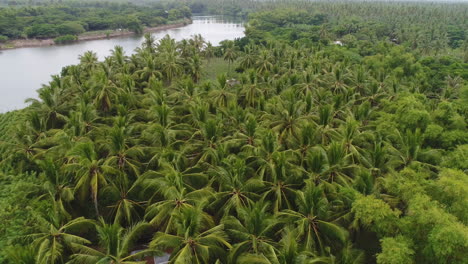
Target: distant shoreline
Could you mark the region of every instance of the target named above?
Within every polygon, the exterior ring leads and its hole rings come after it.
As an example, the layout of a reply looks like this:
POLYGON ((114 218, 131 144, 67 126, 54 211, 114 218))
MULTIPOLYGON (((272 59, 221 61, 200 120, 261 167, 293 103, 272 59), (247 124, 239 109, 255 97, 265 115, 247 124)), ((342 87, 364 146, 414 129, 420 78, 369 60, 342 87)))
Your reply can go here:
MULTIPOLYGON (((23 48, 40 47, 58 45, 62 44, 56 44, 53 39, 16 39, 0 45, 0 50, 6 50, 23 48)), ((115 30, 108 34, 106 33, 91 35, 85 34, 78 36, 78 40, 73 43, 84 41, 94 40, 115 38, 136 35, 136 33, 129 31, 122 31, 120 32, 115 30)), ((171 24, 163 25, 155 27, 149 27, 144 29, 144 33, 152 32, 156 32, 170 29, 182 27, 192 23, 192 19, 187 19, 183 22, 171 24)), ((93 32, 89 31, 88 34, 93 32)))

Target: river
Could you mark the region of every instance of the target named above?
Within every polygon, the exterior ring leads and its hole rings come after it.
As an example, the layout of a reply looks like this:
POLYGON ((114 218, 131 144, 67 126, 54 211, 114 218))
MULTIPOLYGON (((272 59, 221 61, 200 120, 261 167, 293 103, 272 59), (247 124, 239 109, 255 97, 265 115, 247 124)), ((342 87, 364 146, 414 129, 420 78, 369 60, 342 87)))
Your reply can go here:
MULTIPOLYGON (((37 98, 36 90, 51 80, 51 75, 60 73, 62 67, 78 63, 78 56, 89 50, 96 52, 101 60, 110 54, 110 50, 119 45, 123 47, 127 55, 131 54, 135 48, 139 47, 143 40, 142 36, 127 37, 79 42, 74 44, 67 45, 27 48, 23 48, 11 50, 0 51, 0 113, 23 108, 28 105, 24 102, 27 98, 37 98)), ((234 39, 244 36, 244 28, 241 22, 217 16, 194 16, 192 24, 183 27, 159 31, 151 34, 158 40, 168 34, 174 39, 179 40, 190 37, 197 34, 201 34, 205 40, 210 42, 214 45, 218 45, 220 41, 227 39, 234 39)))

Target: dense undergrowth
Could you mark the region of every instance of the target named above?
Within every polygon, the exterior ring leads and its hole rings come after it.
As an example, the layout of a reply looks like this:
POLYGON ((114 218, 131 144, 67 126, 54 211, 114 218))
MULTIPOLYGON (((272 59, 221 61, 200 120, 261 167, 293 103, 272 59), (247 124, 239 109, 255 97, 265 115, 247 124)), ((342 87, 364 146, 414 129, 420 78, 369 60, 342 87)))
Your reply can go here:
MULTIPOLYGON (((353 35, 357 40, 341 46, 332 44, 331 39, 295 35, 293 29, 308 23, 289 21, 281 31, 269 21, 278 12, 253 14, 244 39, 225 42, 214 48, 199 36, 178 43, 168 37, 156 41, 147 34, 143 46, 127 56, 119 46, 101 63, 93 52, 83 54, 78 65, 68 66, 46 86, 39 90, 39 99, 26 109, 0 116, 2 181, 0 222, 1 226, 1 260, 5 263, 133 263, 144 256, 169 252, 174 263, 466 263, 468 248, 468 133, 467 129, 468 89, 464 80, 468 67, 459 53, 449 55, 456 48, 446 47, 443 53, 431 48, 428 52, 382 37, 372 40, 360 40, 357 32, 353 35), (217 70, 203 70, 213 62, 218 66, 217 79, 210 78, 217 70), (134 249, 144 249, 134 255, 134 249)), ((316 25, 316 14, 306 15, 300 11, 291 9, 284 12, 292 19, 303 18, 316 25)))

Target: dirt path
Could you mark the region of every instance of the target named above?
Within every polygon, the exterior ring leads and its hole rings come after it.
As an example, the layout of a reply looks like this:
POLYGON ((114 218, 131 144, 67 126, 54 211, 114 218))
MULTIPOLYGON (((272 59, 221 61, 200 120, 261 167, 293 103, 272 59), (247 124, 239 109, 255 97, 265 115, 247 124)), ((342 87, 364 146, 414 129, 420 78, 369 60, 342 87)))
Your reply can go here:
MULTIPOLYGON (((18 48, 47 46, 56 45, 53 39, 19 39, 15 40, 11 40, 4 44, 0 44, 0 50, 14 49, 18 48)), ((83 41, 105 39, 136 35, 134 32, 124 31, 113 31, 108 34, 104 33, 100 34, 82 35, 78 36, 78 41, 83 41)), ((187 20, 187 21, 179 23, 159 26, 157 27, 145 28, 143 32, 156 32, 169 29, 181 27, 191 23, 191 20, 187 20)))

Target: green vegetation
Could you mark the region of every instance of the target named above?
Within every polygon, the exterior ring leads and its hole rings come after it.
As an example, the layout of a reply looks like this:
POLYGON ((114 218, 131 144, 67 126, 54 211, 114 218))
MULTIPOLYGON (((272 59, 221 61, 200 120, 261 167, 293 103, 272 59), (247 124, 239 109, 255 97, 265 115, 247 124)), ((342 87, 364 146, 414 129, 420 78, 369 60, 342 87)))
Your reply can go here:
POLYGON ((74 42, 78 40, 78 37, 74 35, 64 35, 59 37, 58 37, 54 39, 54 42, 57 44, 63 44, 70 43, 74 42))
POLYGON ((153 27, 161 25, 191 17, 191 13, 188 7, 181 5, 169 7, 170 6, 159 4, 151 4, 143 6, 129 3, 89 2, 82 2, 67 1, 57 4, 49 4, 42 6, 28 6, 0 8, 0 36, 5 36, 11 39, 26 38, 55 38, 59 36, 70 35, 78 35, 87 31, 108 30, 120 30, 127 29, 136 33, 142 33, 144 27, 153 27))
POLYGON ((468 61, 468 37, 465 32, 468 25, 466 11, 466 4, 460 3, 437 3, 431 4, 378 2, 370 4, 350 1, 352 2, 345 2, 326 3, 320 2, 302 7, 300 12, 287 8, 273 11, 262 11, 251 16, 250 24, 252 25, 250 35, 254 38, 292 40, 290 41, 313 42, 319 41, 325 44, 338 40, 354 51, 362 56, 368 56, 376 52, 372 47, 378 40, 388 40, 420 55, 456 54, 468 61))
POLYGON ((168 36, 156 42, 149 34, 134 54, 126 55, 118 45, 102 63, 92 51, 81 55, 79 64, 65 67, 50 83, 39 90, 39 96, 26 110, 0 115, 1 164, 1 203, 0 263, 135 263, 147 256, 171 253, 171 263, 366 263, 390 264, 411 263, 468 263, 468 96, 466 51, 458 45, 435 45, 448 29, 444 25, 427 40, 428 46, 412 45, 413 37, 401 38, 409 31, 431 30, 419 23, 428 14, 450 21, 455 28, 465 28, 468 5, 442 4, 358 3, 315 3, 310 6, 298 1, 296 6, 251 13, 245 38, 222 42, 219 48, 205 42, 201 36, 177 42, 168 36), (403 22, 385 28, 391 17, 403 22), (412 26, 399 19, 412 15, 412 26), (347 7, 338 16, 336 6, 347 7), (332 44, 340 39, 344 46, 332 44))

